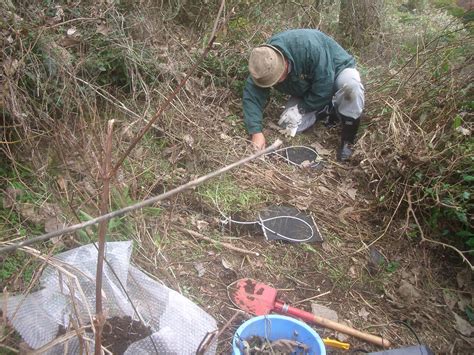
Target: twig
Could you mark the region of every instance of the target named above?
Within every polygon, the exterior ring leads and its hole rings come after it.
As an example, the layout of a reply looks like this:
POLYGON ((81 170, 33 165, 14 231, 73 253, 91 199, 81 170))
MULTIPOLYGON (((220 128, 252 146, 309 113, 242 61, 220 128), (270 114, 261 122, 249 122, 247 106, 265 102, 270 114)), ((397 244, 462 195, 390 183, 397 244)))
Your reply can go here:
POLYGON ((110 93, 104 90, 100 87, 97 87, 81 78, 78 77, 71 73, 67 70, 64 70, 64 72, 71 76, 75 80, 84 84, 88 86, 98 95, 104 99, 128 114, 133 117, 139 119, 143 118, 137 113, 126 107, 124 103, 120 101, 110 93))
POLYGON ((80 17, 78 18, 71 19, 63 22, 44 27, 48 29, 58 27, 72 22, 81 21, 96 21, 101 19, 99 18, 80 17))
MULTIPOLYGON (((107 221, 103 221, 99 223, 98 240, 98 253, 96 277, 96 318, 93 326, 96 328, 95 337, 95 355, 101 355, 102 351, 102 331, 105 320, 102 305, 102 289, 103 269, 105 249, 105 238, 107 230, 107 221)), ((113 128, 114 120, 108 120, 108 126, 105 153, 105 160, 102 173, 103 183, 102 195, 100 208, 100 212, 103 216, 108 211, 109 197, 110 179, 111 175, 109 174, 111 167, 112 144, 113 128)))
POLYGON ((474 267, 471 263, 461 251, 452 245, 430 239, 425 237, 424 233, 416 215, 412 207, 411 195, 411 191, 407 192, 408 209, 407 213, 411 213, 412 216, 415 222, 420 233, 421 238, 421 242, 428 242, 452 249, 453 250, 460 255, 463 261, 468 264, 468 265, 471 269, 471 271, 474 271, 474 267))
POLYGON ((56 345, 61 344, 76 336, 77 335, 77 331, 81 332, 83 334, 85 333, 86 329, 88 329, 87 325, 86 327, 82 327, 77 330, 78 331, 75 330, 70 331, 63 335, 54 339, 50 342, 35 350, 31 352, 28 354, 35 355, 43 354, 56 345))
POLYGON ((3 348, 13 353, 19 353, 19 350, 15 349, 4 344, 0 344, 0 348, 3 348))
MULTIPOLYGON (((114 276, 116 281, 127 298, 129 303, 133 309, 135 314, 141 322, 145 324, 145 323, 134 302, 131 298, 129 293, 114 269, 110 262, 104 256, 104 261, 107 265, 107 266, 114 276)), ((151 333, 148 337, 152 344, 156 353, 158 354, 157 347, 151 333)), ((79 217, 73 207, 69 204, 71 211, 77 220, 80 221, 79 217)), ((97 243, 92 243, 95 248, 98 251, 97 243)), ((92 239, 86 229, 85 233, 88 235, 89 239, 92 239)), ((133 276, 132 279, 134 281, 133 276)))
MULTIPOLYGON (((91 279, 80 270, 54 257, 50 257, 54 249, 51 250, 47 256, 42 255, 40 252, 30 247, 23 247, 23 251, 43 261, 47 264, 57 269, 60 275, 65 274, 70 282, 74 282, 75 286, 76 286, 86 310, 91 324, 93 323, 93 319, 91 311, 89 306, 89 302, 82 288, 76 275, 69 271, 68 272, 68 268, 76 272, 82 276, 91 279)), ((35 277, 30 283, 30 285, 25 294, 29 294, 31 289, 33 288, 41 274, 42 273, 38 273, 35 277)), ((12 321, 16 315, 16 313, 19 309, 20 306, 26 298, 21 301, 16 310, 14 314, 10 317, 10 321, 12 321)), ((2 340, 0 338, 0 343, 2 340)), ((79 315, 76 316, 79 318, 79 315)), ((95 332, 95 329, 92 330, 95 332)))
POLYGON ((6 252, 12 251, 22 247, 63 235, 110 219, 139 209, 153 204, 157 202, 168 198, 176 194, 193 188, 232 169, 247 163, 261 156, 269 153, 273 151, 281 145, 282 141, 278 139, 272 145, 265 149, 215 171, 200 177, 160 195, 144 200, 140 202, 106 214, 81 223, 70 226, 63 229, 44 234, 40 236, 17 243, 11 244, 0 249, 0 254, 6 252))
POLYGON ((222 0, 218 12, 217 16, 214 22, 213 29, 210 36, 211 40, 210 40, 209 44, 212 45, 211 41, 215 38, 216 32, 218 28, 218 23, 225 5, 225 0, 222 0))
POLYGON ((308 298, 295 302, 293 302, 293 305, 295 305, 303 303, 307 301, 308 301, 319 298, 326 295, 331 293, 331 291, 327 291, 327 292, 322 293, 312 297, 308 298))
MULTIPOLYGON (((354 254, 367 250, 385 236, 392 222, 400 207, 403 200, 404 200, 404 196, 402 196, 397 205, 390 219, 381 235, 379 236, 367 245, 366 246, 364 242, 364 245, 353 253, 350 254, 354 254)), ((405 187, 404 191, 406 191, 406 189, 407 185, 405 183, 405 187)))
POLYGON ((236 247, 231 244, 225 242, 221 242, 213 239, 209 237, 205 236, 200 233, 182 227, 176 226, 174 228, 182 232, 187 233, 195 237, 203 240, 208 241, 214 244, 219 245, 225 248, 242 253, 256 256, 260 256, 260 253, 240 248, 236 247))
POLYGON ((225 324, 220 330, 216 330, 212 332, 208 332, 204 338, 202 340, 196 351, 196 355, 202 355, 206 354, 213 341, 219 337, 232 323, 237 316, 238 315, 244 313, 240 310, 237 310, 234 314, 225 324))
MULTIPOLYGON (((417 52, 407 61, 405 63, 401 68, 387 79, 380 85, 371 92, 375 93, 379 91, 391 80, 396 76, 415 59, 418 59, 419 55, 418 49, 417 52)), ((445 27, 441 32, 441 34, 433 39, 424 46, 426 52, 426 48, 436 41, 439 41, 442 37, 452 33, 458 32, 460 30, 455 30, 451 32, 443 32, 455 21, 453 20, 452 22, 448 23, 445 27)))

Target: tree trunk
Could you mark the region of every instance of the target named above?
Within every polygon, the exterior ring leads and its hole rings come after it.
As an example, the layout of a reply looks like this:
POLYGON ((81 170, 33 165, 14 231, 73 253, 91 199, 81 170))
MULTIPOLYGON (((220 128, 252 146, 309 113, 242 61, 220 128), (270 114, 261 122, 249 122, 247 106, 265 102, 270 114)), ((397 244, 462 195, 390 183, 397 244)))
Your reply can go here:
POLYGON ((359 48, 366 46, 378 36, 381 25, 381 13, 383 6, 383 0, 341 0, 341 3, 339 19, 339 30, 343 40, 341 41, 343 45, 359 48))

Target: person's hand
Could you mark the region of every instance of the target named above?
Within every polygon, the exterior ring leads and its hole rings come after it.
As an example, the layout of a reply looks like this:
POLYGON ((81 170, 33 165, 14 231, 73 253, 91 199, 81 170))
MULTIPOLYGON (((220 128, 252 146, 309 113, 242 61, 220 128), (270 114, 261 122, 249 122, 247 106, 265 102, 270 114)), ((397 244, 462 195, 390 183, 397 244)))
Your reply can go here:
POLYGON ((292 137, 294 137, 297 131, 298 127, 301 123, 302 119, 302 115, 299 111, 297 105, 295 105, 285 110, 282 114, 278 123, 283 129, 281 132, 292 137))
POLYGON ((259 132, 252 135, 252 143, 256 151, 262 150, 265 148, 266 144, 265 135, 264 137, 263 133, 259 132))

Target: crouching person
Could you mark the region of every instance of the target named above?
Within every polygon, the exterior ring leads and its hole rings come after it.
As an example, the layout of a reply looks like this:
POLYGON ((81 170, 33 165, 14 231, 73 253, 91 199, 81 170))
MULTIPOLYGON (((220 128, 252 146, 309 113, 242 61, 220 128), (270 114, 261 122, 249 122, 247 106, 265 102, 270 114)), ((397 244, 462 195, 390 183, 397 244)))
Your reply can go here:
POLYGON ((243 94, 243 108, 246 127, 256 149, 265 149, 266 141, 262 131, 263 127, 262 118, 271 88, 291 96, 278 122, 286 134, 292 137, 310 127, 321 117, 326 117, 328 125, 340 121, 342 125, 341 142, 337 152, 338 159, 344 161, 351 157, 364 106, 364 90, 359 73, 355 67, 355 60, 333 39, 317 30, 307 29, 298 29, 283 32, 275 35, 265 44, 252 49, 248 64, 250 75, 247 79, 243 94))

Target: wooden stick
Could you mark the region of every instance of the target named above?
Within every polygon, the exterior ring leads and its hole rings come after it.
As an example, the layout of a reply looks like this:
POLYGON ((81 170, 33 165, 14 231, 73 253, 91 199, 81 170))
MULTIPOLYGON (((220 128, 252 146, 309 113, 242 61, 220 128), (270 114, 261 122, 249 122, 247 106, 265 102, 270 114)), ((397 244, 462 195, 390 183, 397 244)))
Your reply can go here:
POLYGON ((313 300, 321 297, 331 293, 331 291, 328 291, 321 294, 319 294, 315 296, 304 299, 293 303, 293 305, 295 305, 303 303, 307 301, 313 300))
POLYGON ((381 337, 357 330, 349 326, 331 320, 288 305, 279 300, 275 300, 273 306, 273 311, 284 315, 288 314, 294 317, 300 318, 306 322, 310 322, 345 334, 353 336, 373 344, 386 348, 390 347, 392 345, 388 340, 381 337))
POLYGON ((195 187, 207 181, 232 169, 247 163, 261 156, 269 153, 281 146, 282 141, 278 139, 277 141, 267 148, 247 157, 208 174, 200 177, 160 195, 144 200, 136 204, 123 208, 75 225, 70 226, 60 230, 44 234, 40 236, 9 245, 0 249, 0 253, 9 252, 25 246, 51 239, 51 238, 60 236, 98 223, 142 208, 153 204, 157 202, 168 198, 176 194, 195 187))
POLYGON ((240 248, 236 247, 231 244, 225 242, 221 242, 208 237, 201 234, 192 230, 177 226, 173 227, 182 232, 187 233, 193 236, 194 237, 210 242, 216 245, 219 245, 227 249, 228 249, 242 253, 256 256, 260 256, 260 253, 240 248))
MULTIPOLYGON (((95 355, 102 355, 102 330, 106 320, 103 312, 102 303, 102 291, 103 269, 105 250, 106 233, 108 228, 108 224, 106 220, 99 223, 98 240, 98 252, 96 276, 96 318, 94 324, 96 330, 95 335, 95 355)), ((109 120, 108 125, 105 151, 104 156, 104 165, 102 171, 103 184, 100 211, 101 214, 106 214, 108 210, 109 199, 111 162, 113 129, 114 120, 109 120)))

